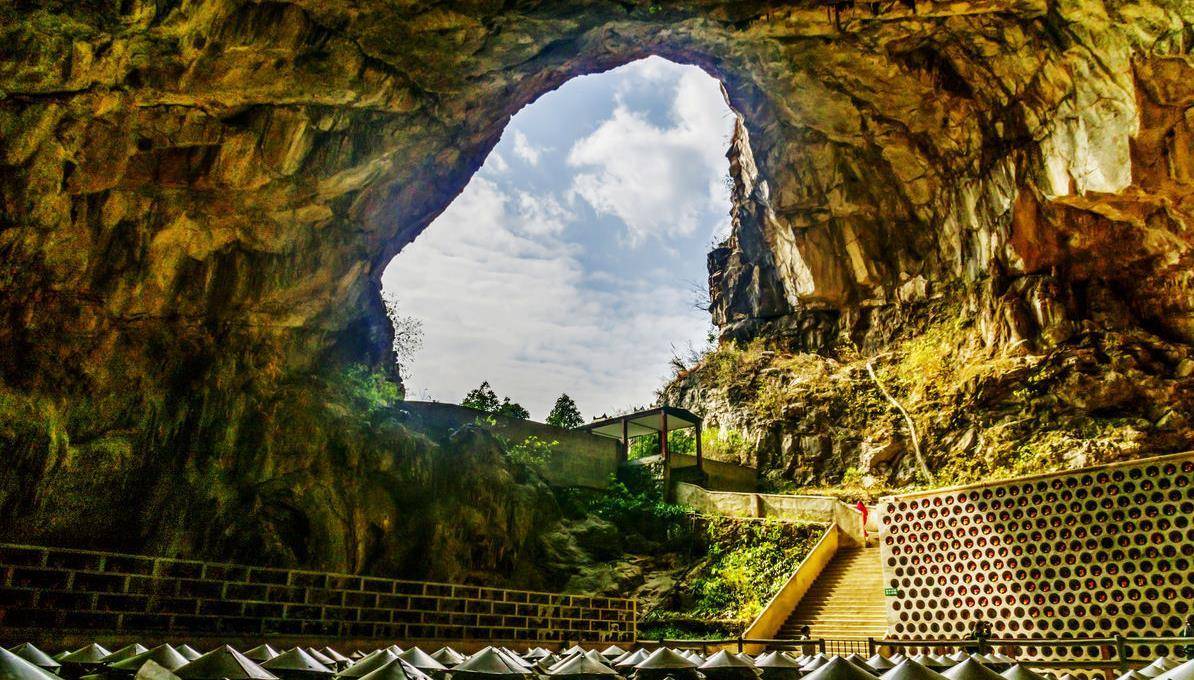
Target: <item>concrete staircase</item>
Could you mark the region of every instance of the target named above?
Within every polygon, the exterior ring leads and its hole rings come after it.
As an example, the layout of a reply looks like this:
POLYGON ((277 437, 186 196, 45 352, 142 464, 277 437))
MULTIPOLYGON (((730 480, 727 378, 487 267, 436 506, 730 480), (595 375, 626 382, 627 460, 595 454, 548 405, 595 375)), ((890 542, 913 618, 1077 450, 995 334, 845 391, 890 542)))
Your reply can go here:
POLYGON ((808 624, 812 638, 839 639, 853 639, 885 636, 887 626, 886 609, 880 552, 878 547, 859 548, 842 546, 836 553, 789 616, 777 634, 778 639, 790 639, 796 637, 801 627, 808 624))

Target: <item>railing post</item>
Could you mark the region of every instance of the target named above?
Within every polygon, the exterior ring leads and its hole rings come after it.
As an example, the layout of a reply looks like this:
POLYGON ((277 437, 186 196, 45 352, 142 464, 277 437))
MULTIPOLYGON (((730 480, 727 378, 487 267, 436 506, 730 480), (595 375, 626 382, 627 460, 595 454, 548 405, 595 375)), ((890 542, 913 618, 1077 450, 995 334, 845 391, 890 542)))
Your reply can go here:
POLYGON ((875 643, 873 637, 867 637, 867 654, 868 658, 875 655, 875 643))
POLYGON ((818 651, 823 654, 826 652, 826 642, 824 638, 820 638, 818 642, 818 651))
POLYGON ((1118 669, 1121 675, 1125 673, 1129 670, 1125 644, 1122 634, 1117 632, 1114 636, 1115 651, 1116 659, 1118 662, 1118 669))
POLYGON ((738 636, 736 640, 738 653, 741 654, 744 652, 744 644, 742 636, 738 636))

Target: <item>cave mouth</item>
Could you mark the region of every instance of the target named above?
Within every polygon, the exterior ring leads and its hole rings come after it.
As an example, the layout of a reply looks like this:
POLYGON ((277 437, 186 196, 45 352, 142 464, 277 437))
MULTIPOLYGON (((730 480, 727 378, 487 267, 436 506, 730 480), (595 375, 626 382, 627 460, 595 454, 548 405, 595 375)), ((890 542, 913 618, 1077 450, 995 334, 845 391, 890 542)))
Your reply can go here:
POLYGON ((420 235, 393 258, 381 278, 385 299, 397 301, 398 315, 422 324, 422 348, 401 358, 409 398, 456 402, 484 380, 529 409, 532 419, 542 419, 559 393, 570 393, 587 416, 652 402, 674 356, 698 350, 711 340, 710 316, 701 301, 707 297, 706 254, 730 232, 730 186, 727 153, 736 121, 718 80, 698 67, 651 56, 596 74, 577 76, 523 108, 508 121, 500 140, 459 196, 420 235))

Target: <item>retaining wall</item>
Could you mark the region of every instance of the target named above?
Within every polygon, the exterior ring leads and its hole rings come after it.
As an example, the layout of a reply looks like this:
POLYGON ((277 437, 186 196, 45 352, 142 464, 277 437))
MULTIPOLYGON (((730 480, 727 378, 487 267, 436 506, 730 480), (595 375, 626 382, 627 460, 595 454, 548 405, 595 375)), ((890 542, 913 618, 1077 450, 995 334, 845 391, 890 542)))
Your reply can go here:
MULTIPOLYGON (((880 541, 886 585, 897 593, 888 600, 889 637, 906 640, 964 637, 978 615, 992 624, 996 638, 1143 636, 1170 636, 1181 630, 1183 619, 1194 610, 1194 454, 1189 453, 1106 466, 881 499, 880 541)), ((1055 661, 1091 660, 1100 654, 1098 647, 1036 648, 1029 646, 1019 651, 1023 657, 1055 661)), ((1129 656, 1145 658, 1174 654, 1172 644, 1129 644, 1129 656)))
POLYGON ((766 518, 784 521, 803 521, 836 524, 847 539, 859 545, 863 544, 863 531, 861 514, 853 508, 831 497, 711 491, 689 483, 677 483, 675 493, 676 501, 705 513, 747 518, 766 518))
POLYGON ((637 605, 636 600, 492 588, 470 585, 424 582, 56 548, 0 544, 0 631, 8 639, 58 639, 73 632, 112 635, 147 633, 186 639, 192 636, 221 636, 231 639, 278 637, 330 637, 359 640, 577 641, 632 642, 636 636, 637 605))
MULTIPOLYGON (((619 466, 619 442, 613 439, 526 420, 493 416, 496 423, 492 431, 517 443, 533 436, 548 442, 555 441, 560 442, 553 452, 550 462, 540 471, 547 481, 555 486, 575 486, 604 489, 619 466)), ((405 401, 400 408, 405 411, 423 427, 431 431, 451 431, 465 425, 477 423, 484 414, 476 410, 454 404, 431 402, 405 401)))

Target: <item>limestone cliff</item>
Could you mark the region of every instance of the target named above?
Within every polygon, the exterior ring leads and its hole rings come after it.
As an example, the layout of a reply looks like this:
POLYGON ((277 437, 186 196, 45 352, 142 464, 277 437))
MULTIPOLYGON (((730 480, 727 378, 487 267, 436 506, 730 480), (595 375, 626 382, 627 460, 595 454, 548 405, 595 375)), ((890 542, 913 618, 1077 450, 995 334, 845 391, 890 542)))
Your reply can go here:
MULTIPOLYGON (((317 557, 279 548, 289 559, 357 569, 376 544, 399 550, 408 497, 436 490, 416 477, 433 458, 401 423, 355 422, 353 399, 333 387, 350 364, 388 368, 390 336, 377 283, 385 265, 449 204, 492 148, 512 112, 570 78, 653 54, 700 66, 721 79, 740 121, 729 163, 736 187, 732 239, 711 255, 714 317, 726 338, 779 337, 792 348, 826 350, 846 340, 877 349, 910 327, 924 301, 971 311, 988 347, 1042 346, 1070 341, 1079 327, 1142 329, 1180 345, 1194 337, 1190 284, 1192 13, 1186 0, 1015 0, 868 2, 713 0, 394 2, 387 0, 16 0, 0 13, 0 380, 0 436, 7 463, 0 479, 0 517, 19 538, 115 542, 176 552, 249 550, 229 536, 270 531, 271 522, 326 539, 317 557), (247 498, 256 512, 243 517, 234 498, 247 498)), ((477 503, 477 533, 496 535, 527 517, 477 503)), ((515 542, 495 544, 474 562, 497 565, 515 542)))

